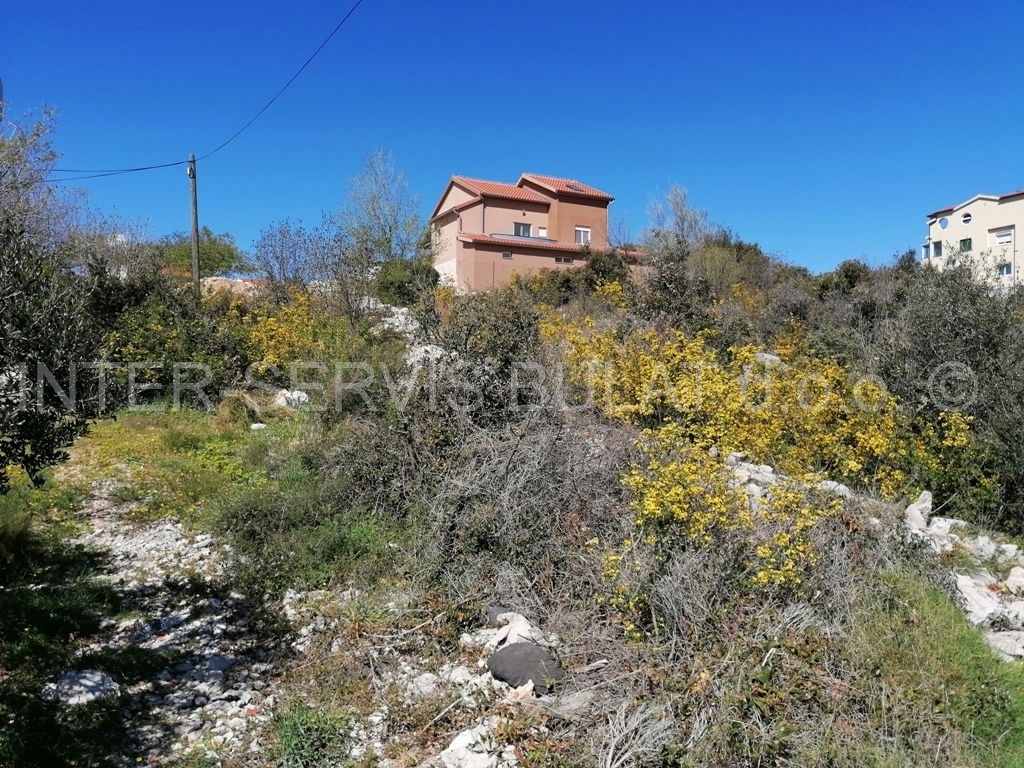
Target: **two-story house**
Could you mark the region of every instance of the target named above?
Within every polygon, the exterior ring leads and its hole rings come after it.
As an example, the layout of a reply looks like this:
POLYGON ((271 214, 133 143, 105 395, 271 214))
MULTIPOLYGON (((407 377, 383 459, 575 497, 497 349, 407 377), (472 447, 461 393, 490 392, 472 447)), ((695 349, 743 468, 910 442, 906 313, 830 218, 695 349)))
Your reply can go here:
POLYGON ((442 280, 454 284, 458 290, 485 290, 499 286, 514 274, 529 275, 545 270, 568 269, 584 265, 587 249, 602 249, 608 246, 608 208, 614 198, 600 190, 577 181, 524 172, 515 184, 452 176, 430 218, 435 241, 435 266, 442 280))
POLYGON ((922 262, 941 269, 948 265, 951 259, 968 260, 975 266, 978 276, 997 284, 1017 284, 1019 271, 1024 265, 1017 244, 1017 233, 1024 230, 1024 190, 998 196, 981 194, 955 206, 929 213, 927 237, 922 247, 922 262))

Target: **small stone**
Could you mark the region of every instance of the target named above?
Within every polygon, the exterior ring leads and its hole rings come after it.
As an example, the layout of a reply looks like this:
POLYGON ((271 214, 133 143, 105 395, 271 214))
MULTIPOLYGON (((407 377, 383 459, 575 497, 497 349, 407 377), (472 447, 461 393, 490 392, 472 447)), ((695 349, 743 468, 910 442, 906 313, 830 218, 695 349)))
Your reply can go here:
POLYGON ((268 425, 264 423, 257 422, 250 425, 250 430, 254 431, 258 431, 262 430, 267 429, 268 425))

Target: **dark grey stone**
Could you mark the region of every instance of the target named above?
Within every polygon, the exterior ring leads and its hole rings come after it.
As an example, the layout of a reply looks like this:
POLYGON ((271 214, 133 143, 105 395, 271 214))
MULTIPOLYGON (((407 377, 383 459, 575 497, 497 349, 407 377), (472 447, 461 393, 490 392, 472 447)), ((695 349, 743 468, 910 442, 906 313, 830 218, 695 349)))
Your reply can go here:
POLYGON ((525 642, 520 642, 505 646, 494 653, 487 659, 487 665, 493 677, 514 687, 518 687, 532 680, 534 685, 534 691, 539 695, 545 695, 550 691, 553 685, 565 678, 566 672, 548 650, 540 646, 525 642))

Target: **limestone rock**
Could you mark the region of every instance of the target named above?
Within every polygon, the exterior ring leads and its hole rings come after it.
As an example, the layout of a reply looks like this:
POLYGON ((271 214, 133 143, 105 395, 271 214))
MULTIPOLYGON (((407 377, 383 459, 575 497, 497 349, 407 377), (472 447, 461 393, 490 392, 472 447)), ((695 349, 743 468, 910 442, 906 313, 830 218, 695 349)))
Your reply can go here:
POLYGON ((1006 588, 1010 591, 1016 594, 1020 594, 1024 593, 1024 567, 1016 566, 1011 569, 1005 581, 1006 588))
POLYGON ((930 515, 932 506, 932 494, 927 491, 923 491, 915 502, 907 507, 905 511, 905 523, 911 530, 920 531, 926 530, 928 526, 928 519, 930 515))
POLYGON ((58 702, 64 706, 75 706, 115 697, 120 694, 120 687, 109 675, 98 670, 69 670, 61 675, 56 682, 48 684, 44 689, 42 695, 44 699, 58 702))
POLYGON ((986 579, 985 575, 971 575, 956 574, 956 581, 958 589, 964 601, 965 610, 971 623, 978 626, 989 625, 1002 614, 1002 605, 998 597, 988 586, 993 582, 990 578, 986 579))
POLYGON ((293 390, 281 389, 277 393, 272 403, 274 407, 281 408, 288 408, 297 410, 309 404, 310 399, 308 394, 300 390, 293 390))
POLYGON ((991 632, 986 634, 986 639, 990 646, 1000 653, 1008 657, 1019 658, 1024 657, 1024 631, 1014 630, 1016 631, 1007 631, 991 632))
POLYGON ((499 751, 494 742, 493 732, 497 724, 496 718, 489 718, 475 726, 460 732, 446 749, 440 755, 441 761, 445 768, 510 768, 518 764, 512 747, 506 747, 499 751))

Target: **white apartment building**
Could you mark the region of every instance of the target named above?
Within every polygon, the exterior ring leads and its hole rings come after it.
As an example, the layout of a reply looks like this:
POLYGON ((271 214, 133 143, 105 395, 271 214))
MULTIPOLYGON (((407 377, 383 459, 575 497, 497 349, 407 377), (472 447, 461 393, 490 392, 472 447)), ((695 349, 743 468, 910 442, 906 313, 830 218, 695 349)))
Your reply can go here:
POLYGON ((978 276, 997 284, 1014 285, 1021 281, 1019 270, 1024 268, 1024 260, 1018 246, 1018 236, 1024 229, 1024 190, 999 196, 980 194, 958 205, 927 214, 928 228, 926 240, 922 246, 922 262, 942 269, 953 259, 966 260, 975 265, 978 276))

